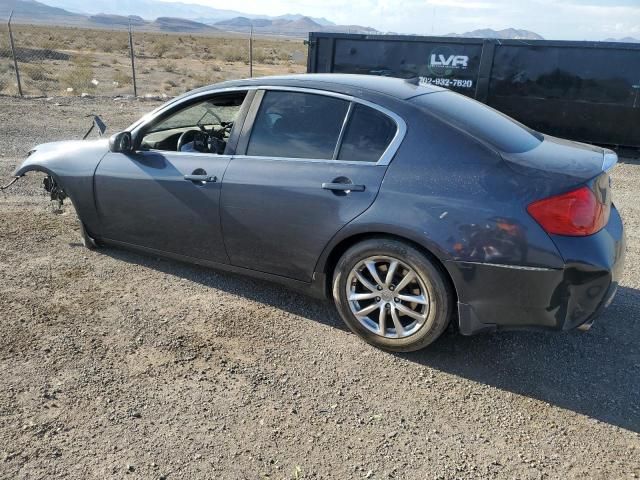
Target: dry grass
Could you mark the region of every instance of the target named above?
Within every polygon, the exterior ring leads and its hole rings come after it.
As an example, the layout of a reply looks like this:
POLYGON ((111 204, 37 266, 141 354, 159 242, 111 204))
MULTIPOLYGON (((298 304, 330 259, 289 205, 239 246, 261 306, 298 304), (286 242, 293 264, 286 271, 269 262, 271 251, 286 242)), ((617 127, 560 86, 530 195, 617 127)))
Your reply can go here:
MULTIPOLYGON (((52 27, 16 25, 14 31, 16 46, 20 51, 19 60, 25 94, 79 94, 83 92, 99 95, 132 94, 132 80, 127 31, 95 30, 70 27, 52 27)), ((134 32, 134 49, 136 57, 136 77, 139 95, 152 94, 176 95, 195 87, 230 79, 247 77, 249 73, 249 43, 247 38, 236 34, 209 36, 185 34, 134 32)), ((306 47, 300 39, 275 38, 255 38, 253 55, 254 61, 253 71, 256 76, 287 73, 303 73, 306 69, 306 47)), ((0 46, 0 93, 11 93, 14 85, 13 71, 9 66, 10 59, 0 46)))

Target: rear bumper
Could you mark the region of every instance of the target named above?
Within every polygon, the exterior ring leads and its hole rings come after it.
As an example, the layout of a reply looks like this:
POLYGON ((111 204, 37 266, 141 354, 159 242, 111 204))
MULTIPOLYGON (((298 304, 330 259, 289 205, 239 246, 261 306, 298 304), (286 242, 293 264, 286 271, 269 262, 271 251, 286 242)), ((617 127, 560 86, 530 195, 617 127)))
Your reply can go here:
POLYGON ((566 266, 562 269, 447 261, 447 268, 452 276, 458 295, 461 334, 469 335, 489 330, 501 329, 538 328, 565 330, 581 327, 586 330, 593 321, 612 301, 623 271, 626 246, 622 221, 616 209, 612 208, 611 218, 606 228, 594 235, 580 238, 552 237, 566 266))

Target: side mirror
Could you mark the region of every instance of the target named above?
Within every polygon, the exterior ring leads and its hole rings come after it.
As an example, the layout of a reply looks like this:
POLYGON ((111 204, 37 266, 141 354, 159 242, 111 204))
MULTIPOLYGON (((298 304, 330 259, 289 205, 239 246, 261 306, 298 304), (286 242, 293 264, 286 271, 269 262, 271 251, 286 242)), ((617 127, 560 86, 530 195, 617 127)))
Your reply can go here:
POLYGON ((130 132, 125 131, 114 134, 110 137, 109 142, 109 148, 111 152, 118 153, 127 153, 133 151, 132 137, 130 132))

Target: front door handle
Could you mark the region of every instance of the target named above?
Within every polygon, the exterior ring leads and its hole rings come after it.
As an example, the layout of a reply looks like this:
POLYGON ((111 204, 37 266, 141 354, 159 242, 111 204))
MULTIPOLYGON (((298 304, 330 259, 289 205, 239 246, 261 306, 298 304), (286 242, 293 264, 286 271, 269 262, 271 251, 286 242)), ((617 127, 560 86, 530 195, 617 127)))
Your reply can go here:
POLYGON ((365 185, 354 184, 348 183, 322 183, 322 188, 327 190, 347 192, 348 191, 362 192, 365 191, 365 185))
POLYGON ((190 181, 195 182, 212 183, 217 182, 217 177, 204 174, 205 175, 191 174, 189 175, 184 175, 184 179, 190 181))

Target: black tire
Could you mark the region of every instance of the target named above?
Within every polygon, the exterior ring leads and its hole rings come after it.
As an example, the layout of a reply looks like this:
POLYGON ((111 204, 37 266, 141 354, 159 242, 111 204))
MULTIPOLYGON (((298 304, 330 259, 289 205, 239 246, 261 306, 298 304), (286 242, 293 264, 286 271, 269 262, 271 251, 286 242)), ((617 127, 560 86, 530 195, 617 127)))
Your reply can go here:
POLYGON ((81 237, 82 243, 87 249, 91 250, 95 250, 100 248, 100 244, 95 238, 91 237, 86 228, 83 222, 79 219, 81 237))
MULTIPOLYGON (((447 328, 454 308, 454 295, 444 272, 425 255, 413 246, 398 240, 381 238, 373 238, 359 243, 348 249, 339 260, 334 271, 333 282, 333 296, 337 310, 348 327, 367 342, 381 349, 397 352, 407 352, 419 350, 434 342, 447 328), (426 319, 421 326, 416 326, 417 330, 402 338, 390 338, 374 332, 360 321, 352 311, 347 296, 347 288, 351 288, 353 278, 349 279, 352 271, 365 260, 373 257, 396 259, 412 269, 422 282, 421 287, 425 289, 428 296, 428 307, 424 307, 424 315, 426 319)), ((373 303, 377 300, 369 300, 373 303)))

